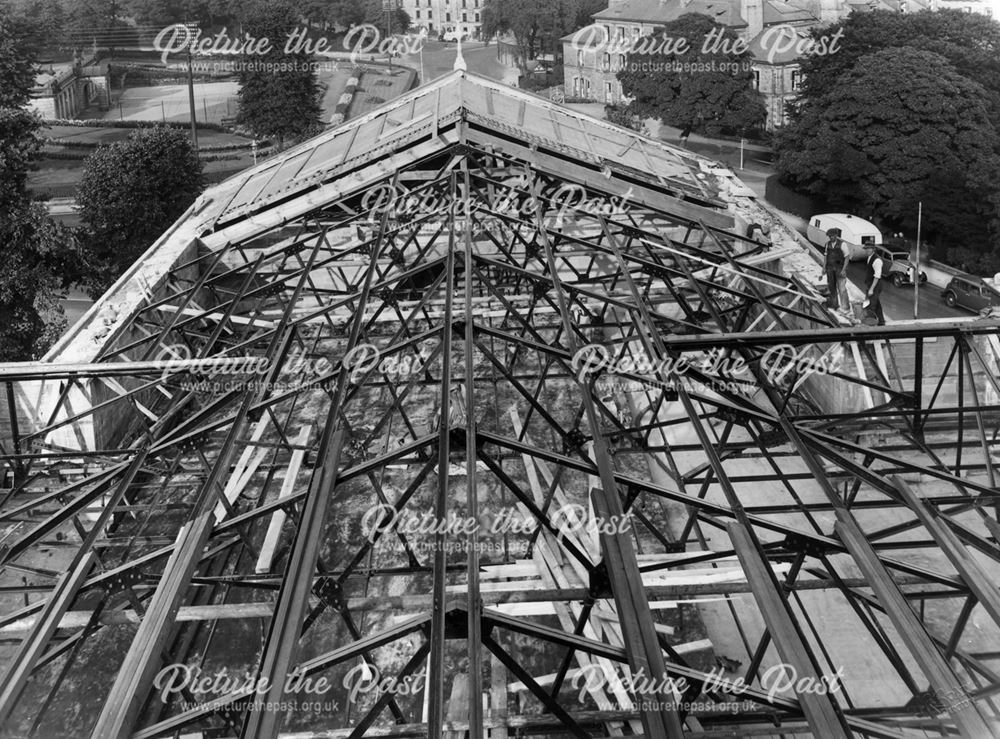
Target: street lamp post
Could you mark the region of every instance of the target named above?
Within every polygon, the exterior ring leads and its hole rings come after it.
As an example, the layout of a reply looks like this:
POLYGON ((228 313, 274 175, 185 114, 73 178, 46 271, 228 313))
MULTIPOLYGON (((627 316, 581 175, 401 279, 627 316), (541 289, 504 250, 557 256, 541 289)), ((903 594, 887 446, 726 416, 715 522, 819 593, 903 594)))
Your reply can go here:
MULTIPOLYGON (((390 41, 392 37, 392 17, 397 5, 397 0, 383 0, 383 7, 386 11, 387 37, 390 41)), ((392 63, 393 51, 391 41, 388 50, 388 59, 389 69, 392 70, 392 63)))

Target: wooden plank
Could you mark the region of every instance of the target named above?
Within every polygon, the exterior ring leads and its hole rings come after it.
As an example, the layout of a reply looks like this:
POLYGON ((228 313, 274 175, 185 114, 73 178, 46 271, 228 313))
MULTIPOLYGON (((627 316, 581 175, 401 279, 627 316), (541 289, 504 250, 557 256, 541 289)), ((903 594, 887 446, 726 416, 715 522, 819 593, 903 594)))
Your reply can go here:
MULTIPOLYGON (((279 509, 272 513, 255 567, 255 572, 259 574, 270 571, 276 549, 280 539, 280 535, 286 518, 285 512, 279 509)), ((279 500, 292 495, 301 465, 305 457, 305 448, 309 441, 313 426, 309 425, 302 428, 294 441, 296 445, 304 448, 296 448, 293 452, 278 496, 279 500)))
MULTIPOLYGON (((269 618, 274 611, 271 603, 252 603, 223 604, 181 607, 174 619, 179 622, 210 621, 226 619, 269 618)), ((106 625, 137 624, 141 621, 140 615, 132 609, 127 610, 110 610, 102 612, 98 618, 98 623, 106 625)), ((55 628, 65 630, 80 630, 93 618, 94 611, 68 611, 63 614, 55 628)), ((31 616, 0 627, 0 636, 5 637, 19 636, 32 628, 37 621, 37 617, 31 616)))
MULTIPOLYGON (((180 311, 182 315, 189 316, 198 316, 203 320, 219 322, 224 318, 224 313, 219 311, 207 312, 201 309, 191 308, 185 308, 180 311)), ((255 318, 251 319, 243 316, 231 315, 228 320, 234 323, 247 325, 252 324, 256 327, 272 329, 276 326, 274 323, 255 318)), ((166 313, 174 313, 178 312, 178 306, 166 304, 155 307, 155 310, 166 313)))
MULTIPOLYGON (((244 449, 230 476, 223 490, 223 497, 231 507, 236 499, 246 486, 262 460, 269 451, 267 447, 248 445, 244 449)), ((265 413, 256 424, 250 438, 251 442, 259 442, 271 418, 271 414, 265 413)), ((220 522, 227 516, 227 506, 220 500, 213 512, 216 523, 220 522)))

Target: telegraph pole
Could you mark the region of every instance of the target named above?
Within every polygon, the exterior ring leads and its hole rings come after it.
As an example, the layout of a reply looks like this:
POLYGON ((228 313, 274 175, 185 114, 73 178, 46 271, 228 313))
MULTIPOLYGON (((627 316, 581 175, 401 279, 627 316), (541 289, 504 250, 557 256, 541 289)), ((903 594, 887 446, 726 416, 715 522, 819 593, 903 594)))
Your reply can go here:
POLYGON ((913 277, 914 287, 914 297, 913 312, 914 320, 918 318, 920 271, 920 249, 922 216, 922 201, 918 203, 918 217, 916 243, 914 271, 913 277))
POLYGON ((392 60, 393 54, 391 41, 392 37, 392 17, 395 7, 395 0, 385 0, 384 6, 386 9, 387 33, 387 40, 390 40, 388 55, 388 59, 389 69, 392 70, 392 60))
POLYGON ((191 138, 195 152, 197 153, 199 148, 196 121, 196 117, 194 91, 191 45, 188 43, 187 54, 188 89, 190 116, 191 138))

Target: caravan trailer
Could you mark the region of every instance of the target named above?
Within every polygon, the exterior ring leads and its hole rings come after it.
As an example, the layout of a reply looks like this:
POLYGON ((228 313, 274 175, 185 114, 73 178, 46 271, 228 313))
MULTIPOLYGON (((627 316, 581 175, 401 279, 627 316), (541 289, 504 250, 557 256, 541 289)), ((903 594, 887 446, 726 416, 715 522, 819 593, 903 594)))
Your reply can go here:
POLYGON ((882 244, 882 235, 878 228, 868 221, 859 217, 843 213, 829 213, 816 215, 810 218, 807 230, 807 236, 810 241, 823 249, 828 239, 827 232, 830 228, 839 229, 840 236, 850 248, 850 257, 852 261, 866 258, 867 251, 863 248, 867 245, 878 246, 882 244))

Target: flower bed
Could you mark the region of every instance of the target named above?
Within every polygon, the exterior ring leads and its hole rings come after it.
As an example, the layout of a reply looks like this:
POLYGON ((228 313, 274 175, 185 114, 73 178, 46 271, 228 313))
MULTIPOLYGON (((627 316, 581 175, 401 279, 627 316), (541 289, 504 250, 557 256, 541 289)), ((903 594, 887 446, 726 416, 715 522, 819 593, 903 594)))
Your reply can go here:
POLYGON ((355 67, 352 71, 352 76, 348 79, 344 92, 338 99, 334 114, 331 117, 330 124, 336 125, 341 123, 345 120, 349 108, 358 89, 360 78, 362 72, 361 68, 355 67))

